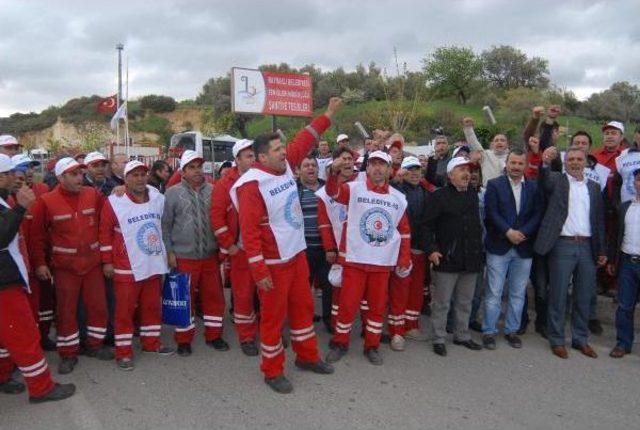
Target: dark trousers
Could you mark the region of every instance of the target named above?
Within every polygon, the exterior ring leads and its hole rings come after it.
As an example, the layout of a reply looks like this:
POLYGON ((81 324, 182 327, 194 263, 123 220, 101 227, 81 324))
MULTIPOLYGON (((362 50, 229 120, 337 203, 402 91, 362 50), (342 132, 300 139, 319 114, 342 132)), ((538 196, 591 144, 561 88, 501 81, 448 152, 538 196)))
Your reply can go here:
POLYGON ((593 259, 592 249, 590 241, 577 242, 570 239, 559 238, 549 254, 548 262, 550 286, 548 300, 548 314, 547 327, 549 339, 551 346, 564 346, 565 342, 564 328, 567 305, 567 294, 572 276, 573 277, 572 343, 580 346, 588 343, 588 324, 591 302, 596 286, 596 266, 593 259))
POLYGON ((328 280, 328 277, 330 266, 326 259, 326 254, 322 248, 308 247, 306 251, 307 260, 309 268, 310 276, 309 282, 311 286, 321 289, 322 293, 322 320, 330 325, 331 317, 332 293, 332 287, 328 280))
POLYGON ((632 262, 631 258, 625 254, 621 254, 620 265, 618 276, 618 307, 616 311, 615 320, 617 336, 617 345, 627 351, 631 351, 634 339, 634 312, 637 301, 640 288, 640 262, 632 262))

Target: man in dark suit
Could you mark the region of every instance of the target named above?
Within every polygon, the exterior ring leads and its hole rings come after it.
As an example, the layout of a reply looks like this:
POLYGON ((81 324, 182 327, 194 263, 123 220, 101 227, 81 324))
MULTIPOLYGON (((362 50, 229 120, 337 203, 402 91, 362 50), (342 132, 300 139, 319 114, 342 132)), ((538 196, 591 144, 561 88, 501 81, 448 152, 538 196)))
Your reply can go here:
POLYGON ((588 322, 590 301, 595 290, 596 266, 604 266, 607 262, 605 242, 603 201, 599 184, 586 178, 583 173, 588 158, 582 148, 571 147, 567 152, 565 159, 565 174, 549 171, 548 166, 557 155, 556 147, 549 147, 543 154, 543 165, 539 178, 539 185, 547 196, 548 204, 537 235, 534 250, 541 255, 549 255, 550 290, 549 294, 547 330, 553 354, 564 359, 568 358, 564 334, 566 302, 568 288, 573 276, 573 297, 574 303, 572 317, 572 347, 595 359, 598 355, 588 344, 588 322))
POLYGON ((618 270, 618 307, 616 313, 615 321, 617 336, 617 344, 610 353, 611 358, 620 358, 630 353, 634 340, 634 312, 640 290, 640 169, 636 169, 633 173, 636 194, 634 199, 624 202, 619 209, 618 222, 619 228, 616 248, 618 251, 616 256, 610 256, 617 264, 607 268, 612 276, 617 266, 618 270))
POLYGON ((511 347, 520 348, 523 344, 516 334, 520 327, 526 289, 532 263, 533 247, 533 240, 542 216, 543 204, 536 182, 524 180, 524 172, 527 166, 527 155, 523 150, 513 149, 506 158, 506 174, 488 181, 485 195, 486 261, 488 283, 485 294, 485 310, 483 328, 483 343, 486 349, 496 349, 497 322, 500 316, 503 288, 506 280, 508 284, 508 305, 504 328, 505 338, 511 347))

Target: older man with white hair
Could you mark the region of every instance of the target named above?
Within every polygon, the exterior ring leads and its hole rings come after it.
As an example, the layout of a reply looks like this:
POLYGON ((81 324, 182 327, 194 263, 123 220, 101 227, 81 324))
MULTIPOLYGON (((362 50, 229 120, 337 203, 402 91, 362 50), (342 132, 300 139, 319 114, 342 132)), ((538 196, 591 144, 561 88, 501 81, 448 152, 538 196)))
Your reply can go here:
POLYGON ((446 168, 448 179, 448 184, 434 192, 427 203, 426 215, 424 219, 425 251, 434 267, 434 284, 432 301, 433 350, 437 355, 446 356, 447 352, 445 345, 447 316, 451 302, 454 296, 455 324, 454 344, 463 346, 471 350, 481 350, 482 346, 472 340, 469 331, 469 318, 478 274, 482 270, 483 259, 482 226, 477 192, 469 186, 471 161, 462 157, 456 157, 449 161, 446 168))

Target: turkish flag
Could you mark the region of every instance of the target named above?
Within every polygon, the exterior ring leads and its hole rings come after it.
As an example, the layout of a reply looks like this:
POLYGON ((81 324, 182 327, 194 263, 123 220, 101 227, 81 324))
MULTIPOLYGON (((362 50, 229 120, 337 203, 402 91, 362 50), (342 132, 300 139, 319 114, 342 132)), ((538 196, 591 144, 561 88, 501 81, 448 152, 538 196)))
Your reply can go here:
POLYGON ((118 96, 114 95, 100 100, 96 107, 97 112, 104 114, 112 114, 116 112, 117 108, 117 97, 118 96))

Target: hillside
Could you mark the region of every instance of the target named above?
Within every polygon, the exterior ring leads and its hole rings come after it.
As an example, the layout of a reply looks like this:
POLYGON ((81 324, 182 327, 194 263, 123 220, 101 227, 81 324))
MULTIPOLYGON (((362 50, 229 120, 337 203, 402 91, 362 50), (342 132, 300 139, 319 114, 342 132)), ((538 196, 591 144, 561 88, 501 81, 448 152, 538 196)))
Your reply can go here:
MULTIPOLYGON (((518 139, 527 117, 527 110, 516 114, 498 108, 494 111, 498 124, 492 127, 485 121, 481 104, 460 105, 453 99, 441 99, 419 103, 416 107, 411 121, 404 134, 408 142, 423 143, 432 138, 431 128, 442 126, 453 141, 462 139, 460 121, 462 117, 469 116, 475 119, 478 136, 486 145, 491 135, 497 132, 506 132, 511 139, 518 139)), ((212 114, 210 110, 193 104, 181 105, 172 112, 164 113, 142 112, 134 106, 130 126, 131 135, 136 143, 164 147, 173 133, 193 129, 213 133, 208 124, 212 114)), ((41 147, 56 150, 62 147, 74 147, 89 150, 116 138, 109 128, 108 115, 69 122, 59 116, 52 125, 38 130, 17 133, 18 137, 27 148, 41 147)), ((359 140, 359 135, 353 124, 359 120, 369 130, 386 127, 390 110, 410 110, 409 103, 391 105, 385 101, 369 101, 360 103, 347 103, 339 113, 332 126, 324 135, 330 142, 334 142, 337 134, 344 132, 359 140)), ((561 116, 561 149, 567 145, 567 135, 579 130, 586 130, 593 136, 596 144, 600 142, 600 124, 578 116, 561 116)), ((307 123, 308 119, 277 117, 277 126, 290 138, 307 123)), ((271 130, 271 117, 256 116, 248 124, 247 130, 250 137, 271 130)), ((323 109, 318 109, 315 114, 320 114, 323 109)))

